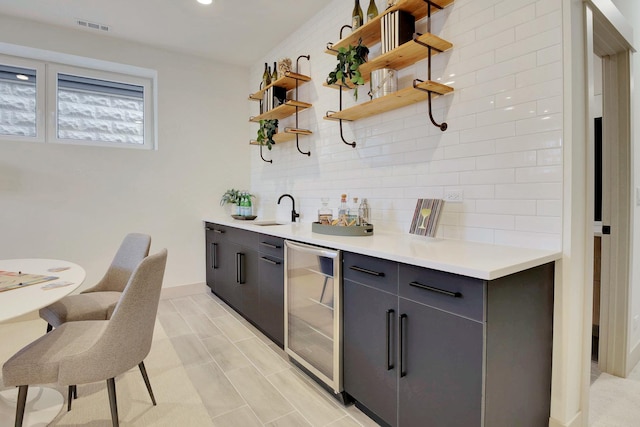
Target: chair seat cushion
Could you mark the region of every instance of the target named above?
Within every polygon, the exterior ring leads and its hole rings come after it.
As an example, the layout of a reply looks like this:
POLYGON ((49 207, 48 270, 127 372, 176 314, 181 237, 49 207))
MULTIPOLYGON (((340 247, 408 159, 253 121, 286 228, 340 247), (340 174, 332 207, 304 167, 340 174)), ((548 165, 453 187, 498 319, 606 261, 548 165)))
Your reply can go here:
MULTIPOLYGON (((103 333, 109 321, 97 321, 73 322, 64 324, 21 349, 3 365, 3 382, 5 386, 12 386, 54 383, 58 382, 60 363, 65 359, 69 359, 86 351, 96 343, 103 333)), ((84 368, 78 367, 79 371, 84 368)), ((70 385, 74 383, 60 385, 70 385)))
POLYGON ((40 317, 56 328, 67 322, 86 320, 109 320, 121 295, 121 292, 109 291, 107 292, 93 292, 67 296, 48 306, 40 309, 39 313, 40 317))

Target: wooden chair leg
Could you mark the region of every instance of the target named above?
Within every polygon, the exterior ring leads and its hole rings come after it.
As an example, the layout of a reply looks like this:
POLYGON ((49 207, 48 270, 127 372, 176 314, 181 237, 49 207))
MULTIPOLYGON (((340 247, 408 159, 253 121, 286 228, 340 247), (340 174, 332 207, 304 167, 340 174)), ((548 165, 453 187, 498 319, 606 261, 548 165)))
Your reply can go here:
POLYGON ((143 362, 139 362, 141 363, 138 365, 145 383, 150 396, 152 401, 153 405, 156 406, 156 402, 150 383, 145 367, 143 362))
POLYGON ((18 393, 18 398, 16 406, 15 427, 22 427, 25 409, 28 387, 28 385, 20 385, 18 393))
POLYGON ((46 332, 49 333, 53 329, 52 325, 48 323, 47 325, 47 329, 46 332))
POLYGON ((116 392, 115 383, 115 378, 111 378, 107 380, 107 386, 109 397, 111 413, 112 421, 112 427, 119 427, 118 413, 117 406, 116 392))

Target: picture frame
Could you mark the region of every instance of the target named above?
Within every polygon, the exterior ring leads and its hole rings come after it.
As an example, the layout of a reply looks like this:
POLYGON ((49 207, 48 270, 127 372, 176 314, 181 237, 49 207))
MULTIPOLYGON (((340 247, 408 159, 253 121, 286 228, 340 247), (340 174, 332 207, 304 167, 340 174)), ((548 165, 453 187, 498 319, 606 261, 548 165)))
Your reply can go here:
POLYGON ((410 225, 409 233, 428 237, 434 237, 436 233, 439 219, 445 201, 441 199, 418 199, 413 215, 411 226, 410 225))

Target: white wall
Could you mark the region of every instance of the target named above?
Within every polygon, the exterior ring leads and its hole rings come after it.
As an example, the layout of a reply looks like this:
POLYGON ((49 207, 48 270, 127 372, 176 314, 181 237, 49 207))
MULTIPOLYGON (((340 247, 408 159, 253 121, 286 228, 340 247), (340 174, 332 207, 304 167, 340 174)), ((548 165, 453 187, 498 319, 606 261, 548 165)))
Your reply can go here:
POLYGON ((82 265, 87 271, 86 287, 101 277, 125 234, 134 230, 152 235, 152 252, 167 246, 169 254, 164 286, 204 282, 204 237, 202 219, 218 212, 220 195, 229 187, 248 187, 248 173, 238 172, 248 168, 249 149, 245 141, 238 137, 237 129, 245 127, 249 110, 245 100, 248 92, 248 70, 203 59, 162 50, 80 30, 75 31, 0 15, 0 42, 15 44, 154 69, 158 71, 158 151, 153 151, 5 141, 0 143, 0 258, 42 257, 67 259, 82 265))
MULTIPOLYGON (((445 189, 463 189, 464 203, 446 205, 438 232, 438 236, 509 245, 559 249, 561 245, 562 203, 562 29, 560 2, 552 0, 458 0, 444 11, 434 15, 432 32, 453 43, 453 50, 433 57, 433 78, 441 78, 455 88, 454 94, 434 100, 436 121, 446 120, 450 127, 444 134, 430 123, 425 102, 344 125, 347 141, 357 140, 355 149, 341 143, 338 122, 322 120, 326 110, 338 110, 338 92, 322 85, 335 63, 335 57, 324 53, 326 42, 338 40, 339 27, 349 22, 352 5, 348 2, 334 0, 319 14, 267 54, 251 71, 252 92, 257 90, 264 64, 287 56, 293 59, 302 54, 311 54, 311 62, 302 61, 302 72, 309 72, 313 81, 300 88, 300 99, 312 103, 314 108, 300 113, 300 126, 310 128, 315 135, 299 138, 302 151, 311 150, 311 157, 298 154, 294 142, 278 145, 264 156, 273 159, 273 165, 260 160, 257 146, 252 149, 251 188, 258 196, 258 215, 288 219, 289 202, 277 208, 276 197, 285 192, 295 195, 304 222, 314 221, 321 197, 331 197, 335 209, 341 193, 368 198, 375 226, 407 232, 417 198, 442 198, 445 189)), ((400 72, 399 87, 408 87, 414 77, 426 79, 427 67, 425 60, 400 72)), ((251 125, 247 140, 255 135, 258 125, 251 125)), ((354 104, 351 94, 345 94, 345 106, 354 104)), ((368 85, 360 91, 360 102, 365 101, 368 85)), ((282 120, 281 127, 293 124, 293 119, 282 120)), ((378 0, 378 10, 384 10, 386 2, 378 0)), ((417 27, 421 32, 427 31, 423 20, 417 27)), ((250 106, 255 116, 259 111, 256 103, 250 106)), ((377 45, 372 47, 372 56, 380 49, 377 45)))

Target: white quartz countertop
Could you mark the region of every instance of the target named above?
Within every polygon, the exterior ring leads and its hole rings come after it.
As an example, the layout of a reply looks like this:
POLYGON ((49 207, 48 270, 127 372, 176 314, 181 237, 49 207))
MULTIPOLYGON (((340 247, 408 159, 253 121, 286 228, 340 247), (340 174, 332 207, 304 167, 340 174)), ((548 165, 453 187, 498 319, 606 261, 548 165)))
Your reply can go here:
POLYGON ((247 221, 222 218, 209 218, 204 221, 312 244, 370 256, 486 280, 492 280, 560 259, 562 252, 549 250, 531 249, 426 237, 404 233, 395 233, 375 230, 372 236, 355 237, 335 236, 311 232, 311 223, 293 223, 263 226, 257 225, 268 221, 247 221))

